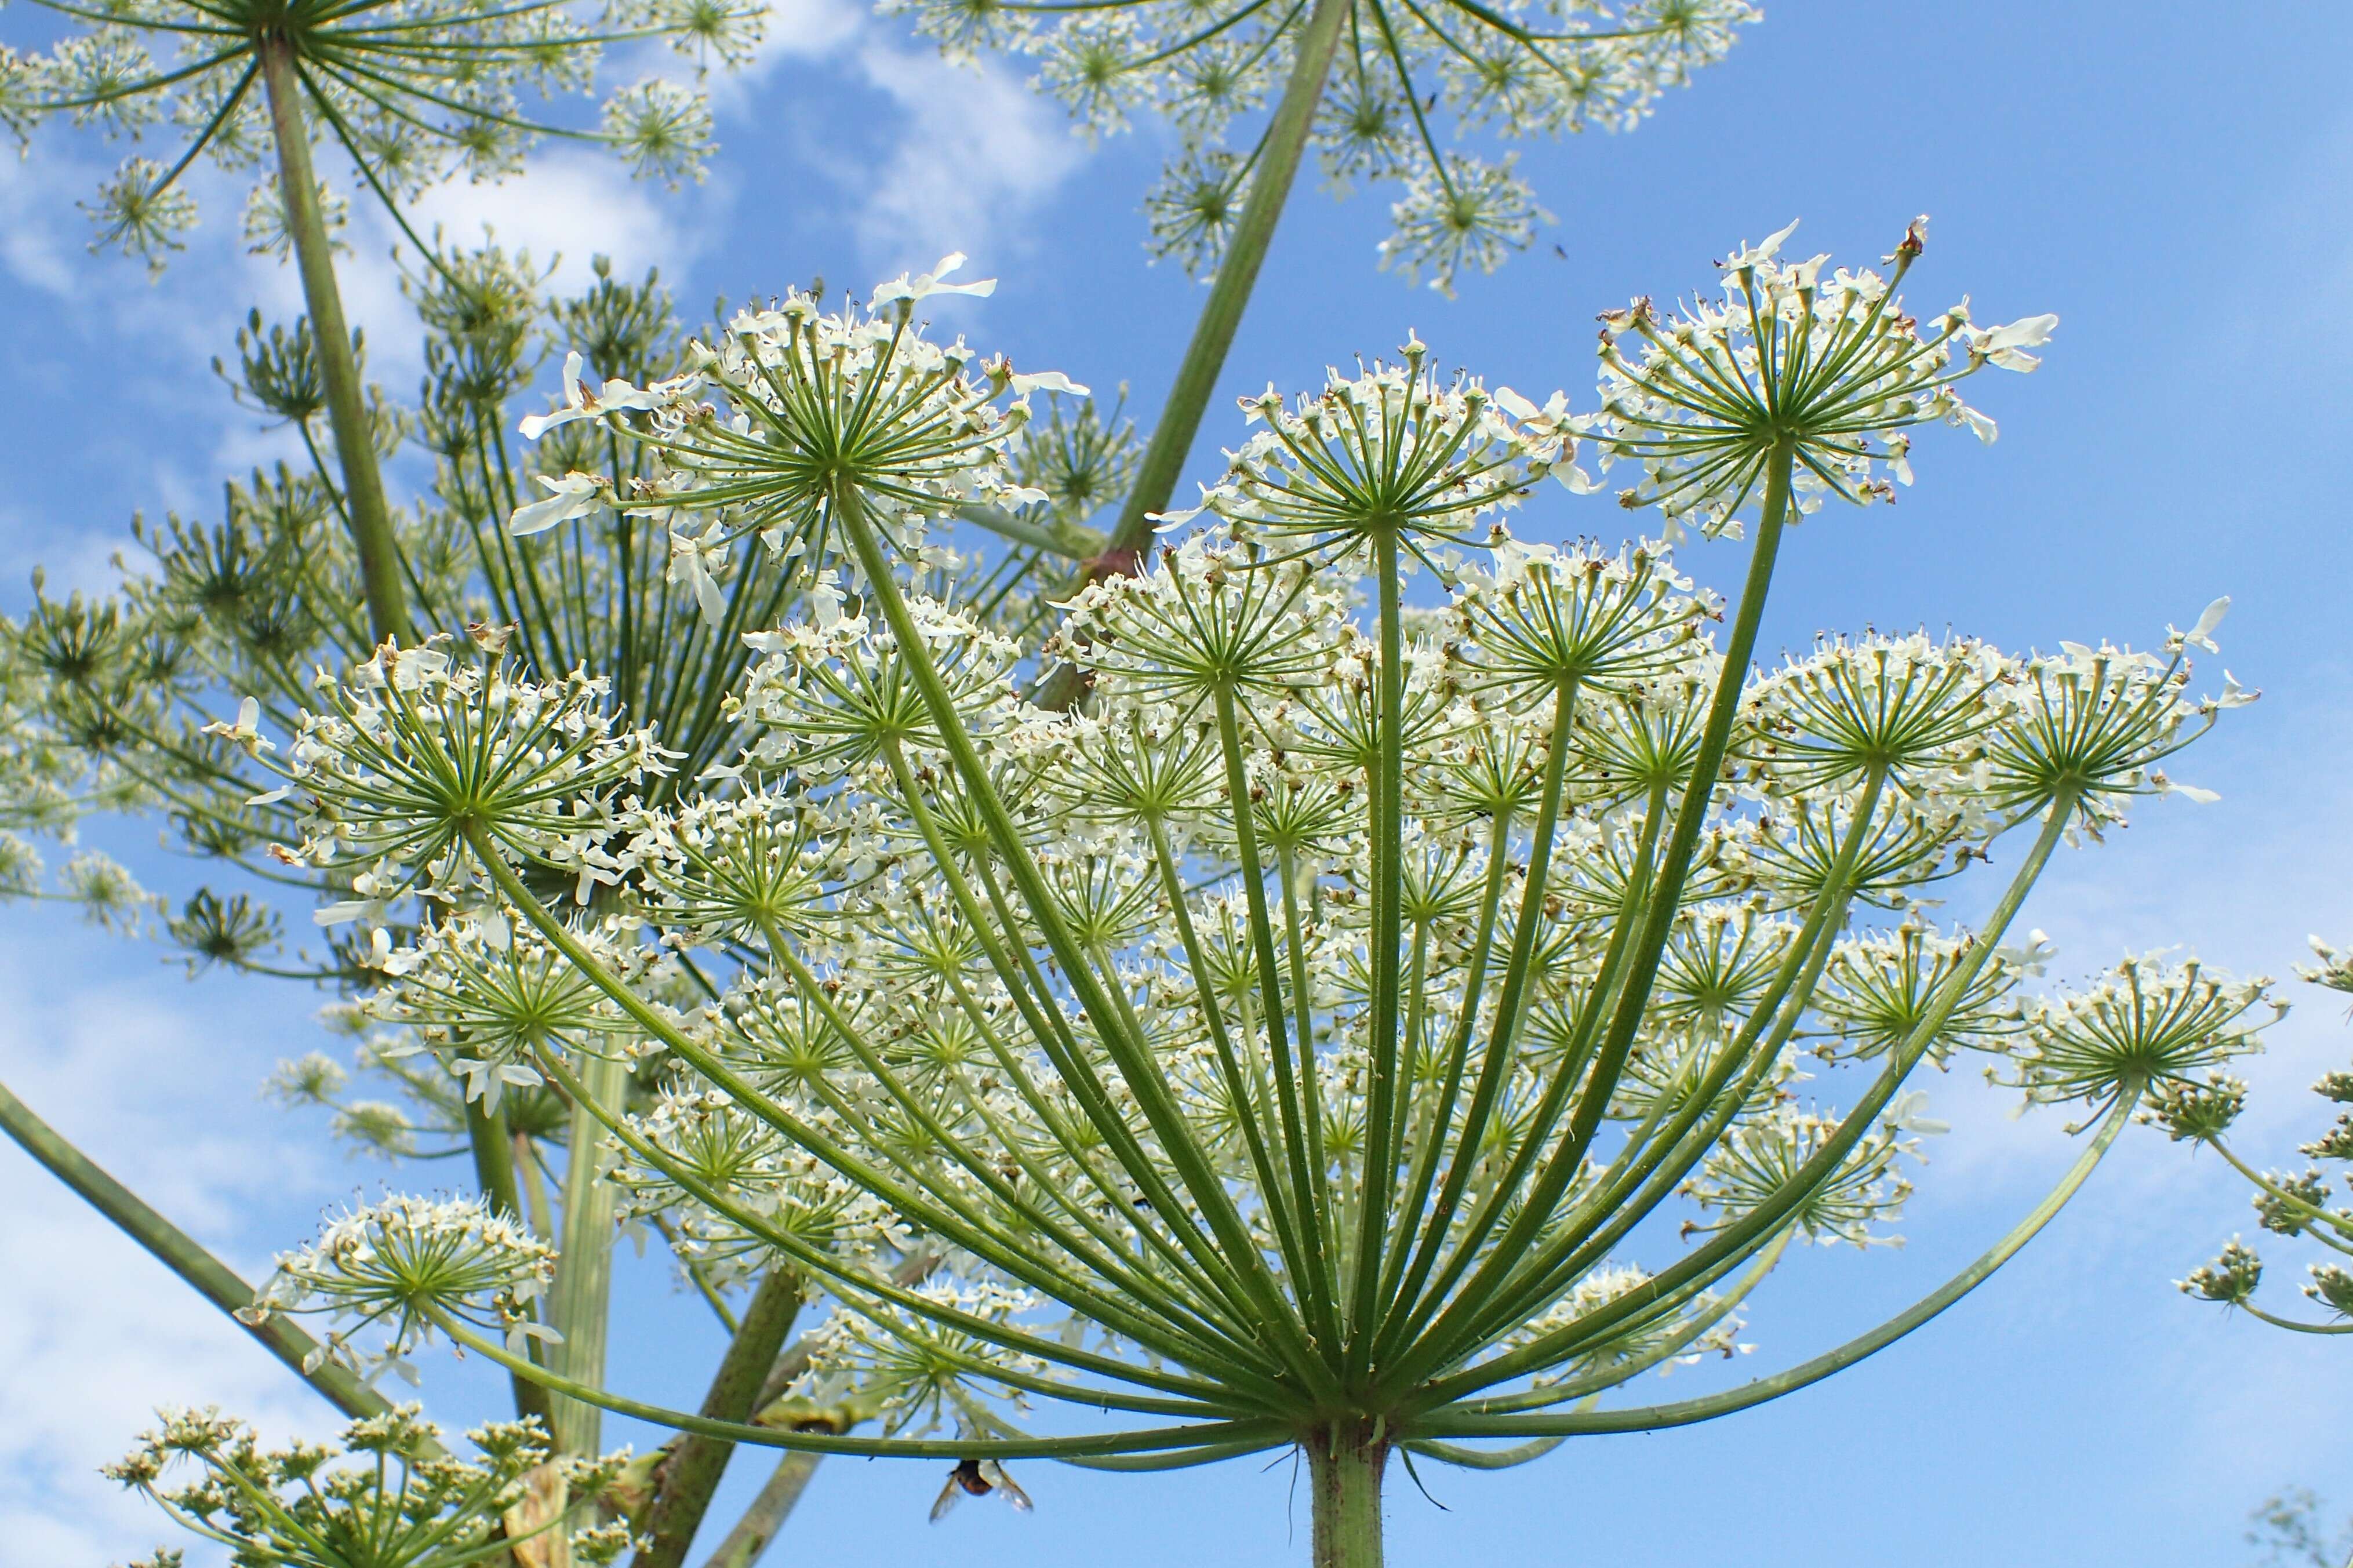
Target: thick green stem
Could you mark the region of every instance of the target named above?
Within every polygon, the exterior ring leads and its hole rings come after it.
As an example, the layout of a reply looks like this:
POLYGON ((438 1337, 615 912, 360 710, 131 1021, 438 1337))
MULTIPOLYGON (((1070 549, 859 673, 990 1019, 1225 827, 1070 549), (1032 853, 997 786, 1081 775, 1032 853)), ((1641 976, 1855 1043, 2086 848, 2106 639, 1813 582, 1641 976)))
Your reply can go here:
POLYGON ((376 638, 407 635, 409 627, 399 559, 359 371, 332 265, 331 245, 311 161, 294 45, 280 36, 264 38, 259 49, 278 156, 280 195, 302 286, 328 401, 329 417, 343 481, 347 520, 358 557, 372 628, 376 638))
POLYGON ((1231 345, 1297 173, 1352 0, 1318 0, 1302 34, 1292 74, 1252 170, 1249 195, 1122 513, 1107 542, 1104 567, 1113 570, 1143 548, 1153 533, 1152 515, 1166 509, 1231 345))
POLYGON ((1305 1444, 1312 1475, 1313 1563, 1315 1568, 1379 1568, 1383 1562, 1382 1484, 1390 1444, 1361 1423, 1345 1423, 1311 1436, 1305 1444))
MULTIPOLYGON (((1133 571, 1155 530, 1154 516, 1166 510, 1192 447, 1295 178, 1347 16, 1356 0, 1317 0, 1301 38, 1293 68, 1250 176, 1250 192, 1121 514, 1103 550, 1083 567, 1082 580, 1133 571)), ((1067 709, 1082 695, 1083 678, 1076 666, 1063 664, 1039 687, 1039 702, 1049 709, 1067 709)))
MULTIPOLYGON (((754 1295, 705 1395, 701 1413, 721 1420, 748 1420, 804 1299, 804 1286, 798 1276, 787 1268, 771 1268, 754 1295)), ((675 1568, 682 1563, 732 1457, 735 1446, 715 1437, 682 1436, 656 1472, 656 1490, 643 1526, 647 1542, 634 1559, 635 1568, 675 1568)))
MULTIPOLYGON (((0 1125, 32 1157, 221 1310, 233 1315, 253 1305, 255 1290, 237 1274, 88 1158, 34 1113, 5 1086, 0 1086, 0 1125)), ((234 1319, 246 1332, 345 1415, 360 1419, 387 1413, 391 1405, 346 1368, 331 1361, 305 1367, 320 1348, 313 1339, 281 1314, 272 1313, 258 1321, 234 1319)))
MULTIPOLYGON (((555 1368, 573 1380, 595 1386, 603 1383, 607 1346, 612 1245, 617 1193, 611 1184, 600 1179, 607 1140, 602 1122, 588 1107, 575 1105, 572 1117, 563 1208, 561 1258, 550 1303, 554 1327, 565 1337, 552 1357, 555 1368)), ((554 1401, 552 1426, 559 1452, 594 1457, 600 1444, 601 1413, 595 1407, 560 1397, 554 1401)), ((620 1059, 583 1052, 578 1069, 580 1079, 599 1104, 620 1104, 627 1085, 628 1064, 620 1059)))
POLYGON ((730 1530, 708 1561, 705 1568, 752 1568, 769 1545, 806 1489, 822 1456, 807 1453, 790 1453, 782 1458, 751 1505, 730 1530))

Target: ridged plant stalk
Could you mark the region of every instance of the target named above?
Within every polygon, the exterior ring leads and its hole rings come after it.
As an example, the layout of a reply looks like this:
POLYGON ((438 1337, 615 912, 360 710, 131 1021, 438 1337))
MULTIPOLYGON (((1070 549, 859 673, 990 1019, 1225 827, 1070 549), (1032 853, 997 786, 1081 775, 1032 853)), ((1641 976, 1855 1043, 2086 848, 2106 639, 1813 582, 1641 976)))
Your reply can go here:
POLYGON ((1337 1426, 1314 1436, 1304 1445, 1310 1470, 1313 1517, 1311 1559, 1314 1568, 1380 1568, 1384 1562, 1383 1480, 1390 1446, 1380 1435, 1354 1423, 1337 1426))
MULTIPOLYGON (((1134 570, 1154 531, 1153 517, 1166 509, 1197 437, 1293 185, 1354 0, 1316 0, 1283 94, 1253 162, 1250 190, 1129 492, 1099 552, 1080 563, 1080 581, 1134 570)), ((1066 708, 1080 696, 1082 685, 1076 668, 1065 665, 1045 679, 1039 698, 1047 708, 1066 708)))
MULTIPOLYGON (((612 1253, 618 1190, 602 1176, 608 1143, 602 1125, 586 1107, 575 1106, 569 1132, 561 1223, 560 1258, 550 1305, 554 1325, 563 1337, 549 1359, 568 1378, 590 1384, 602 1384, 607 1356, 612 1253)), ((601 1417, 595 1406, 558 1398, 550 1416, 558 1452, 586 1457, 599 1453, 601 1417)), ((583 1052, 577 1064, 580 1079, 600 1104, 620 1104, 628 1080, 628 1062, 617 1058, 583 1052)))
MULTIPOLYGON (((805 1297, 805 1284, 796 1273, 782 1268, 769 1270, 746 1306, 738 1329, 712 1380, 701 1410, 704 1415, 743 1422, 752 1417, 805 1297)), ((635 1568, 680 1568, 733 1453, 733 1445, 711 1436, 681 1436, 656 1470, 655 1494, 641 1529, 645 1542, 634 1560, 635 1568)), ((791 1503, 781 1496, 769 1504, 774 1515, 765 1531, 771 1535, 791 1503)))

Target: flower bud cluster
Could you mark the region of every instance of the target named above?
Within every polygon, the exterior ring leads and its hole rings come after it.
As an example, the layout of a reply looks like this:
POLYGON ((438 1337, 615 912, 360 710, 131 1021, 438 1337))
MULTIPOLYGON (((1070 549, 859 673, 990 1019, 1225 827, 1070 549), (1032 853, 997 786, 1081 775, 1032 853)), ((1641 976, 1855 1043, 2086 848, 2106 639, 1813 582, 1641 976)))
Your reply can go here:
MULTIPOLYGON (((538 1484, 552 1483, 554 1496, 588 1503, 604 1496, 629 1458, 626 1450, 599 1460, 552 1457, 546 1433, 537 1419, 488 1425, 466 1435, 478 1458, 461 1460, 442 1450, 439 1429, 412 1405, 352 1422, 333 1445, 297 1441, 282 1449, 266 1448, 251 1427, 217 1412, 166 1409, 129 1455, 103 1470, 110 1478, 147 1495, 179 1521, 235 1552, 236 1560, 302 1568, 348 1568, 356 1561, 387 1568, 448 1568, 505 1555, 509 1543, 531 1554, 559 1549, 582 1568, 607 1568, 635 1542, 625 1524, 601 1524, 559 1507, 534 1523, 522 1505, 538 1484), (175 1481, 173 1473, 194 1468, 194 1478, 175 1481)), ((177 1552, 158 1550, 153 1568, 181 1561, 177 1552)))

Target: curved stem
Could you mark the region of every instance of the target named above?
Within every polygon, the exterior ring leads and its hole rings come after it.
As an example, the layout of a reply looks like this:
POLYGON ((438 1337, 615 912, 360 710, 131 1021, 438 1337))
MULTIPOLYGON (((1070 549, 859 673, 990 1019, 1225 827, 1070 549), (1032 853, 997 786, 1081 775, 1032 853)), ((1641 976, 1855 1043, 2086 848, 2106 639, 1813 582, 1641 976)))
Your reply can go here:
POLYGON ((293 44, 282 37, 264 38, 259 49, 278 155, 280 189, 328 399, 329 412, 372 628, 377 638, 407 634, 409 626, 398 557, 360 374, 338 288, 301 104, 293 44))
MULTIPOLYGON (((2241 1160, 2219 1136, 2208 1141, 2216 1152, 2251 1184, 2307 1222, 2317 1222, 2327 1225, 2340 1236, 2353 1236, 2353 1227, 2344 1218, 2286 1190, 2241 1160)), ((2315 1238, 2340 1252, 2348 1250, 2347 1247, 2312 1231, 2315 1238)))
POLYGON ((1652 1430, 1709 1419, 1772 1400, 1841 1372, 1883 1349, 1934 1319, 1981 1284, 2043 1229, 2082 1186, 2130 1120, 2138 1095, 2122 1093, 2082 1156, 2049 1194, 1988 1252, 1937 1290, 1869 1332, 1785 1372, 1724 1393, 1668 1405, 1587 1414, 1481 1418, 1468 1415, 1450 1420, 1443 1411, 1414 1423, 1415 1436, 1533 1436, 1652 1430))
POLYGON ((1280 1425, 1266 1418, 1226 1419, 1093 1436, 1049 1437, 915 1439, 890 1437, 860 1437, 828 1432, 784 1430, 677 1411, 575 1382, 515 1355, 437 1309, 430 1310, 437 1327, 459 1345, 565 1397, 596 1405, 602 1409, 680 1431, 736 1443, 820 1454, 936 1459, 1050 1458, 1139 1453, 1246 1442, 1267 1447, 1282 1440, 1280 1425))
POLYGON ((1681 904, 1683 889, 1708 811, 1745 687, 1790 502, 1792 439, 1786 437, 1776 443, 1756 542, 1696 761, 1660 867, 1659 878, 1609 1029, 1564 1142, 1580 1150, 1590 1145, 1640 1027, 1656 973, 1681 904))
MULTIPOLYGON (((1841 1121, 1831 1138, 1757 1207, 1675 1264, 1564 1328, 1540 1337, 1526 1345, 1432 1384, 1418 1409, 1436 1409, 1472 1392, 1559 1363, 1651 1305, 1716 1268, 1743 1249, 1752 1250, 1789 1218, 1804 1200, 1844 1160, 1918 1064, 2009 927, 2065 832, 2078 797, 2063 790, 2052 802, 2040 834, 1958 967, 1947 976, 1907 1040, 1889 1055, 1886 1067, 1841 1121)), ((1553 1248, 1538 1268, 1554 1267, 1572 1246, 1553 1248)))
POLYGON ((2242 1302, 2241 1307, 2263 1323, 2287 1331, 2317 1335, 2353 1333, 2353 1321, 2333 1324, 2315 1324, 2276 1316, 2249 1302, 2242 1302))

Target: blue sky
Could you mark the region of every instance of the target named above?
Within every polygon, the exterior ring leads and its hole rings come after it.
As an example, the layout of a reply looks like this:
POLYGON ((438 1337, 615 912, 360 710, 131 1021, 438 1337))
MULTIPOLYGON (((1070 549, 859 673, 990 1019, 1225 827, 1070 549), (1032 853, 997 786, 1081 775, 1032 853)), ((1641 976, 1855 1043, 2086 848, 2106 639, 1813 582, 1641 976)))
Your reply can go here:
MULTIPOLYGON (((1414 328, 1440 358, 1539 396, 1557 384, 1589 407, 1592 314, 1631 295, 1704 288, 1710 258, 1802 216, 1796 249, 1867 262, 1920 210, 1936 219, 1909 295, 1928 309, 1968 291, 1983 321, 2055 310, 2063 323, 2041 374, 1978 384, 2004 434, 1991 449, 1941 430, 1918 442, 1919 483, 1894 509, 1820 514, 1795 536, 1767 621, 1767 645, 1803 646, 1819 628, 1952 626, 2009 645, 2155 637, 2228 592, 2224 664, 2266 694, 2176 770, 2224 799, 2155 804, 2108 846, 2063 858, 2027 910, 2077 973, 2136 949, 2182 942, 2225 967, 2286 974, 2309 931, 2353 936, 2346 472, 2353 343, 2353 13, 2337 6, 1783 2, 1736 52, 1634 135, 1531 146, 1523 163, 1557 222, 1527 254, 1446 300, 1374 271, 1385 200, 1296 198, 1229 366, 1229 391, 1307 384, 1326 363, 1388 351, 1414 328)), ((1439 1510, 1399 1475, 1390 1489, 1394 1560, 1693 1564, 2234 1563, 2246 1511, 2281 1483, 2306 1483, 2353 1511, 2342 1425, 2353 1366, 2337 1342, 2294 1339, 2184 1300, 2169 1283, 2253 1218, 2220 1170, 2147 1133, 2127 1142, 2035 1247, 1952 1314, 1857 1371, 1767 1409, 1675 1434, 1590 1440, 1500 1477, 1423 1469, 1439 1510)), ((1179 272, 1145 267, 1136 203, 1165 148, 1148 133, 1086 147, 1007 69, 955 72, 847 0, 795 0, 757 75, 728 88, 712 178, 675 198, 561 156, 511 187, 445 192, 427 210, 459 232, 483 222, 579 271, 597 248, 631 268, 659 261, 686 301, 770 291, 817 274, 855 286, 964 247, 998 295, 939 312, 977 343, 1155 405, 1200 298, 1179 272)), ((207 371, 249 300, 290 311, 291 277, 234 254, 235 190, 210 192, 210 222, 163 283, 84 254, 75 210, 106 155, 63 140, 0 164, 0 362, 15 392, 0 438, 0 603, 15 607, 35 561, 63 581, 100 584, 133 510, 208 511, 221 479, 271 451, 207 371)), ((378 1182, 253 1092, 271 1062, 318 1044, 310 997, 268 983, 185 982, 149 950, 14 910, 0 912, 0 1078, 220 1251, 257 1275, 330 1204, 378 1182)), ((281 1430, 330 1425, 312 1398, 12 1150, 0 1150, 0 1565, 122 1560, 165 1536, 96 1477, 157 1402, 219 1402, 281 1430)), ((1307 1523, 1287 1465, 1251 1461, 1171 1477, 1108 1478, 1029 1466, 1035 1516, 977 1504, 925 1526, 937 1468, 828 1462, 776 1553, 831 1563, 1300 1562, 1307 1523)), ((1898 1252, 1797 1257, 1752 1313, 1753 1370, 1811 1353, 1932 1288, 2036 1199, 2071 1153, 2055 1117, 2025 1117, 1959 1072, 1928 1086, 1956 1131, 1933 1150, 1898 1252)), ((616 1374, 636 1392, 691 1402, 717 1343, 652 1261, 624 1271, 616 1374)), ((2353 1052, 2336 999, 2295 986, 2300 1005, 2249 1073, 2263 1090, 2242 1142, 2283 1156, 2313 1119, 2299 1087, 2353 1052)), ((389 268, 364 231, 346 281, 380 374, 406 383, 416 368, 389 268)), ((1616 509, 1560 497, 1523 517, 1523 532, 1617 534, 1616 509)), ((433 1363, 433 1403, 454 1422, 492 1408, 480 1368, 433 1363)), ((132 825, 106 837, 166 889, 187 879, 132 825)), ((1728 588, 1740 553, 1711 545, 1683 564, 1728 588)), ((1220 396, 1196 466, 1240 428, 1220 396)), ((1667 1397, 1720 1373, 1679 1372, 1667 1397)))

